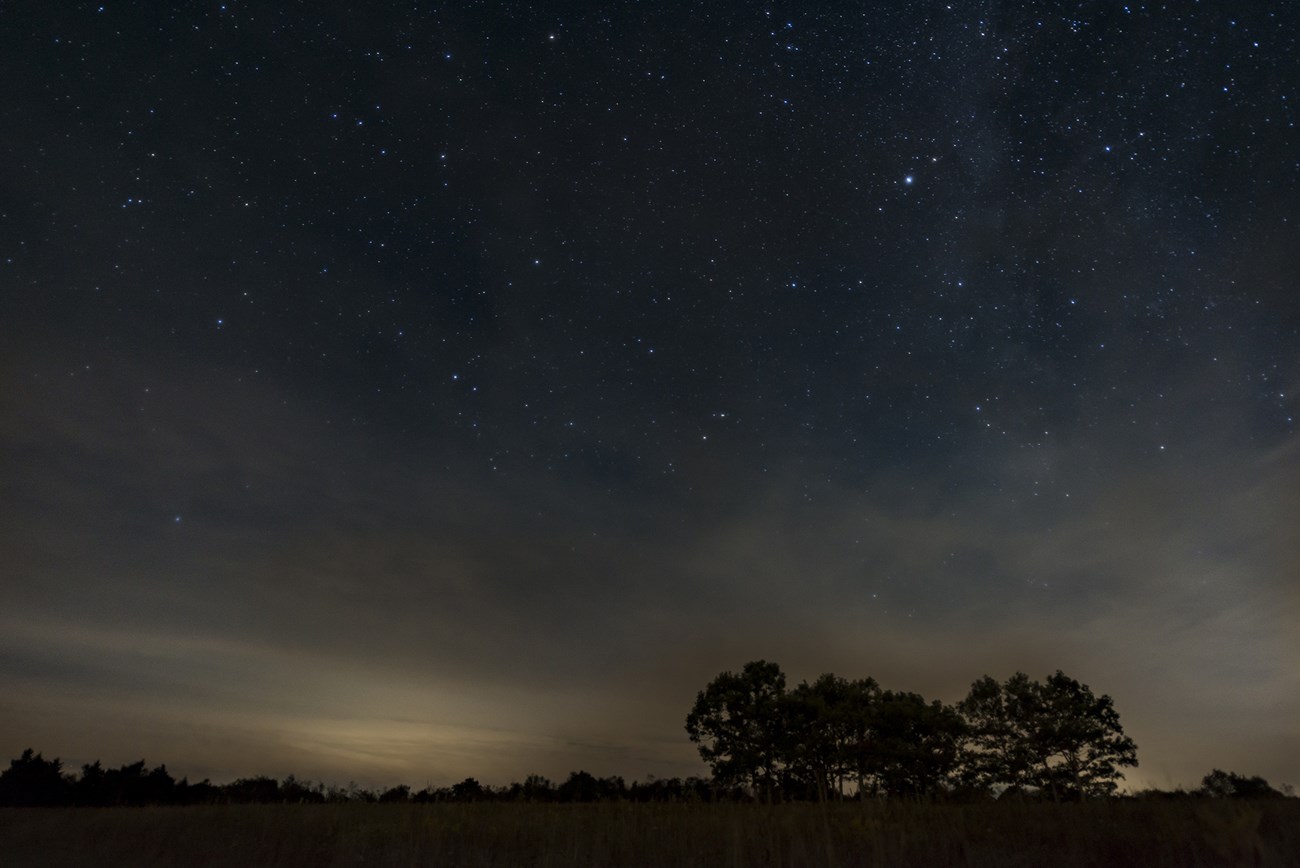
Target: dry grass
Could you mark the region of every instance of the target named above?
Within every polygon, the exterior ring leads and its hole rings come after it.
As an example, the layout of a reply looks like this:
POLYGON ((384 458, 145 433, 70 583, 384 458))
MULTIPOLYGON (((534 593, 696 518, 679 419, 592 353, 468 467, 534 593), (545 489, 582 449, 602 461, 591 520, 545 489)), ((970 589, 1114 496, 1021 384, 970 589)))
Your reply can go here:
POLYGON ((1126 801, 1072 805, 1008 804, 957 806, 882 803, 862 805, 789 805, 772 808, 747 805, 404 805, 172 807, 136 809, 0 809, 0 862, 7 866, 509 866, 515 868, 558 866, 842 866, 1019 866, 1183 868, 1198 866, 1300 866, 1300 800, 1249 803, 1225 801, 1182 800, 1165 802, 1126 801))

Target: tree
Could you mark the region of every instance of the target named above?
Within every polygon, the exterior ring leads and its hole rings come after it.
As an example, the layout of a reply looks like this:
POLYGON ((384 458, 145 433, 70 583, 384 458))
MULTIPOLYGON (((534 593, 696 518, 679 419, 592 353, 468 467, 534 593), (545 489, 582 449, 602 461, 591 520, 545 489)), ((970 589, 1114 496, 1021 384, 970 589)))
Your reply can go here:
POLYGON ((875 723, 876 707, 883 693, 877 682, 871 677, 848 682, 842 715, 845 726, 843 752, 844 774, 855 778, 859 797, 868 792, 875 747, 875 723))
POLYGON ((1124 777, 1119 767, 1137 767, 1136 744, 1124 733, 1109 695, 1095 696, 1088 686, 1066 676, 1059 670, 1037 691, 1040 699, 1035 736, 1035 759, 1041 772, 1040 785, 1051 790, 1054 799, 1110 795, 1117 789, 1117 780, 1124 777))
POLYGON ((379 803, 383 804, 398 803, 408 803, 411 799, 411 794, 409 785, 399 785, 387 789, 382 792, 379 797, 379 803))
POLYGON ((476 779, 469 777, 451 787, 450 795, 453 800, 463 802, 475 802, 485 800, 489 794, 476 779))
POLYGON ((75 802, 80 805, 87 806, 106 806, 112 804, 112 795, 109 790, 107 774, 100 761, 96 760, 93 764, 83 764, 80 778, 75 785, 75 802))
POLYGON ((13 806, 49 806, 69 804, 72 794, 72 782, 70 777, 63 775, 61 759, 45 760, 42 755, 29 748, 24 751, 20 758, 11 760, 9 768, 0 774, 0 805, 13 806))
POLYGON ((545 802, 552 802, 557 800, 557 786, 549 779, 539 774, 529 774, 522 783, 515 781, 503 789, 500 793, 501 798, 506 801, 545 802))
POLYGON ((250 778, 241 778, 222 787, 223 796, 230 802, 238 804, 268 804, 282 801, 279 784, 277 779, 263 775, 250 778))
POLYGON ((837 778, 842 762, 837 726, 841 708, 839 682, 843 680, 826 673, 812 684, 802 682, 785 696, 782 710, 784 739, 781 750, 785 765, 783 791, 788 795, 812 794, 818 801, 826 801, 833 780, 837 778))
MULTIPOLYGON (((193 784, 183 778, 176 786, 174 794, 174 803, 183 805, 212 804, 219 802, 221 798, 221 790, 206 778, 193 784)), ((325 798, 322 784, 317 801, 323 802, 325 798)))
POLYGON ((170 804, 173 800, 176 783, 174 779, 167 771, 165 763, 151 770, 142 777, 139 793, 139 800, 141 804, 159 805, 170 804))
POLYGON ((1248 777, 1235 773, 1215 769, 1203 778, 1200 793, 1215 798, 1260 799, 1284 798, 1285 794, 1273 788, 1266 779, 1259 776, 1248 777))
POLYGON ((930 796, 944 790, 958 765, 965 724, 957 711, 937 700, 927 703, 921 695, 908 692, 884 691, 872 706, 870 750, 864 751, 865 771, 874 784, 888 795, 913 797, 930 796))
POLYGON ((1038 788, 1057 800, 1111 795, 1123 775, 1119 768, 1137 766, 1136 745, 1124 732, 1110 696, 1096 697, 1089 687, 1058 671, 1041 684, 1018 672, 1002 686, 987 677, 974 683, 970 695, 957 706, 970 728, 965 764, 966 779, 985 787, 1038 788))
POLYGON ((697 744, 701 758, 710 765, 715 782, 723 786, 746 785, 770 800, 782 765, 785 677, 777 664, 764 661, 746 663, 740 674, 725 671, 698 693, 696 701, 686 720, 686 729, 691 741, 697 744))
POLYGON ((845 779, 860 771, 871 733, 870 718, 880 690, 873 679, 851 681, 826 672, 811 684, 802 682, 786 696, 784 753, 790 782, 824 801, 832 794, 843 799, 845 779))
POLYGON ((1032 683, 1024 673, 1017 673, 1003 685, 988 675, 974 682, 967 697, 956 708, 968 725, 960 778, 963 786, 973 790, 987 792, 999 786, 1018 792, 1030 784, 1033 761, 1026 727, 1034 704, 1032 683))
POLYGON ((587 771, 583 770, 571 772, 567 780, 560 784, 555 793, 559 802, 592 802, 599 801, 602 797, 602 783, 587 771))
POLYGON ((314 804, 325 802, 324 784, 318 784, 314 787, 308 782, 299 781, 294 775, 290 774, 279 784, 278 799, 286 803, 314 804))

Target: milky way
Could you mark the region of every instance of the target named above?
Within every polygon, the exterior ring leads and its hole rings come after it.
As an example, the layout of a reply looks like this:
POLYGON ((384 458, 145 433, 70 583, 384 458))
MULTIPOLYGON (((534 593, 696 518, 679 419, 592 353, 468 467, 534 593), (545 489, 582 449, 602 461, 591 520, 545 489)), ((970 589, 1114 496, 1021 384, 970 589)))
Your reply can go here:
POLYGON ((1142 761, 1129 785, 1195 785, 1213 766, 1300 784, 1300 448, 1295 423, 1300 385, 1300 160, 1297 13, 1283 4, 940 3, 764 4, 468 4, 202 3, 159 15, 156 3, 42 3, 0 10, 0 572, 0 748, 117 764, 145 756, 191 778, 255 774, 439 785, 473 774, 488 783, 580 769, 632 777, 704 773, 681 726, 696 689, 750 659, 776 659, 796 682, 828 670, 955 702, 980 675, 1067 673, 1112 696, 1142 761))

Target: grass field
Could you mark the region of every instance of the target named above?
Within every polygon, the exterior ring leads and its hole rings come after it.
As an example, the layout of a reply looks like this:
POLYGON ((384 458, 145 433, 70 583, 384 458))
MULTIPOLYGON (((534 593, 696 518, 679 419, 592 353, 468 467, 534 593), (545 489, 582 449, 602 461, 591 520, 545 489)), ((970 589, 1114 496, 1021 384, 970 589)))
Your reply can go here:
POLYGON ((0 809, 0 864, 7 866, 509 866, 891 866, 1061 866, 1141 866, 1145 868, 1203 866, 1300 866, 1300 799, 1253 802, 1185 799, 1163 802, 1123 801, 1060 805, 1029 803, 962 806, 882 803, 832 805, 825 811, 815 805, 533 805, 525 804, 367 805, 0 809))

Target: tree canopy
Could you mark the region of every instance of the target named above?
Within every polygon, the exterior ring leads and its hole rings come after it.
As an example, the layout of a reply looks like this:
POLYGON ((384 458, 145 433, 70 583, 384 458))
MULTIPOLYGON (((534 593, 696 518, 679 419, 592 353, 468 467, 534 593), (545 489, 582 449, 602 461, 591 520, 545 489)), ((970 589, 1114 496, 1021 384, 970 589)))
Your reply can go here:
POLYGON ((701 757, 710 765, 715 781, 722 785, 747 785, 769 794, 777 784, 777 773, 783 764, 787 722, 785 699, 785 676, 776 664, 760 660, 747 663, 739 674, 724 671, 699 693, 695 704, 686 719, 686 730, 691 741, 698 744, 701 757))
POLYGON ((736 673, 723 672, 699 692, 686 720, 686 729, 719 785, 747 787, 761 797, 843 797, 849 783, 861 794, 920 797, 960 791, 970 794, 1037 792, 1058 801, 1113 794, 1124 768, 1137 765, 1136 746, 1124 733, 1109 695, 1095 696, 1089 687, 1058 671, 1040 683, 1019 672, 1002 684, 986 676, 973 683, 969 695, 955 707, 910 692, 882 690, 873 678, 850 681, 829 673, 789 690, 779 665, 755 660, 736 673))
POLYGON ((1285 793, 1273 788, 1267 780, 1259 776, 1247 776, 1231 772, 1226 772, 1216 768, 1204 777, 1199 792, 1204 795, 1217 798, 1248 799, 1271 799, 1286 797, 1285 793))
POLYGON ((1120 768, 1137 766, 1136 745, 1124 732, 1110 696, 1096 697, 1090 688, 1058 671, 1040 684, 1019 671, 1001 685, 987 675, 974 683, 968 696, 957 706, 968 725, 965 772, 967 784, 980 788, 999 787, 1016 791, 1033 788, 1050 794, 1053 799, 1071 799, 1112 794, 1123 775, 1120 768))

